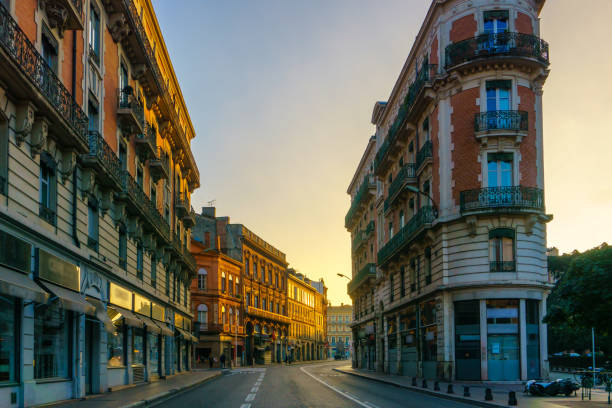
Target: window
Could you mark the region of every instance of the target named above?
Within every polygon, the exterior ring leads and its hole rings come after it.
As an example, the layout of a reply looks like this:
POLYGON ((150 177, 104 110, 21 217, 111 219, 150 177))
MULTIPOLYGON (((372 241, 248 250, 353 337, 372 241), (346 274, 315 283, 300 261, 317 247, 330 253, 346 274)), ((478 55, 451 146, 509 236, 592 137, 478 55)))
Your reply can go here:
POLYGON ((249 265, 249 261, 248 257, 245 261, 245 271, 246 275, 249 275, 250 273, 249 265))
POLYGON ((121 170, 126 171, 127 169, 127 148, 124 142, 120 140, 119 147, 119 158, 121 170))
MULTIPOLYGON (((113 321, 114 329, 114 333, 107 333, 107 360, 108 358, 107 366, 112 367, 125 366, 124 328, 123 319, 117 319, 113 321)), ((112 319, 118 314, 109 308, 109 315, 112 319)))
MULTIPOLYGON (((507 111, 511 109, 511 80, 494 80, 486 82, 487 112, 503 111, 507 111)), ((489 124, 493 125, 492 129, 497 129, 501 127, 495 126, 495 122, 489 124)))
POLYGON ((493 11, 488 11, 484 12, 484 31, 486 34, 497 33, 501 33, 505 32, 508 28, 508 18, 509 14, 507 10, 497 10, 493 11))
POLYGON ((144 328, 133 328, 132 341, 132 364, 136 364, 140 365, 144 364, 144 328))
POLYGON ((90 9, 90 15, 89 38, 89 48, 90 56, 96 64, 100 65, 100 14, 93 5, 90 9))
POLYGON ((70 374, 69 366, 70 334, 71 313, 60 307, 59 302, 54 302, 49 305, 36 304, 34 308, 34 360, 36 363, 34 369, 34 379, 55 378, 68 378, 70 374))
POLYGON ((221 312, 221 316, 222 324, 225 324, 226 322, 226 311, 225 306, 222 306, 221 312))
POLYGON ((155 256, 156 255, 151 255, 151 284, 153 288, 156 288, 157 278, 157 260, 155 256))
POLYGON ((170 273, 166 268, 165 280, 166 284, 165 289, 165 295, 168 296, 169 296, 170 292, 170 273))
POLYGON ((118 245, 119 243, 119 266, 125 270, 127 266, 127 236, 126 231, 124 226, 120 226, 118 245))
POLYGON ((425 262, 424 266, 425 270, 425 280, 426 285, 431 284, 432 277, 431 276, 432 271, 431 260, 431 248, 427 247, 425 250, 425 257, 424 262, 425 262))
POLYGON ((232 327, 234 324, 234 311, 232 307, 230 307, 229 310, 229 323, 232 327))
POLYGON ((254 259, 253 266, 254 279, 258 279, 258 267, 256 259, 255 261, 254 259))
POLYGON ((271 299, 269 303, 270 309, 268 309, 272 312, 274 312, 274 305, 272 300, 271 299))
POLYGON ((490 263, 490 272, 512 272, 516 269, 514 257, 514 238, 515 234, 514 230, 505 228, 501 228, 489 231, 490 263))
POLYGON ((207 288, 207 273, 206 269, 202 268, 201 267, 198 271, 198 289, 202 290, 206 290, 207 288))
POLYGON ((222 272, 221 284, 221 288, 222 292, 225 292, 226 290, 226 276, 225 272, 222 272))
POLYGON ((388 226, 389 232, 389 239, 390 239, 394 236, 393 229, 393 223, 391 222, 389 222, 389 228, 388 226))
POLYGON ((254 306, 255 308, 259 308, 259 300, 257 295, 254 295, 254 306))
MULTIPOLYGON (((513 157, 513 153, 489 153, 487 156, 487 187, 509 187, 513 185, 513 176, 512 171, 513 157)), ((498 200, 504 198, 496 194, 492 197, 488 197, 488 199, 498 200)))
POLYGON ((268 282, 271 286, 272 282, 272 271, 270 267, 268 270, 268 282))
POLYGON ((262 309, 265 310, 266 310, 267 304, 267 300, 266 298, 262 298, 262 309))
POLYGON ((54 36, 45 24, 43 24, 42 29, 41 41, 42 49, 42 55, 43 59, 52 70, 53 72, 57 73, 58 69, 58 43, 54 36))
POLYGON ((424 119, 422 126, 423 134, 425 142, 426 141, 430 140, 429 117, 428 119, 428 117, 424 119))
POLYGON ((431 205, 431 201, 429 197, 431 196, 431 184, 429 180, 427 180, 423 183, 422 187, 422 191, 425 195, 424 198, 425 202, 422 204, 426 206, 431 205))
POLYGON ((98 104, 94 101, 90 99, 88 102, 88 116, 89 120, 88 125, 88 130, 91 132, 98 132, 99 128, 99 109, 98 104))
POLYGON ((390 302, 393 302, 394 300, 394 276, 392 273, 389 278, 390 294, 390 302))
POLYGON ((52 225, 56 225, 56 186, 55 163, 49 153, 43 152, 40 156, 39 198, 39 216, 52 225))
POLYGON ((87 246, 95 251, 98 251, 99 229, 99 220, 98 201, 93 197, 89 197, 88 202, 88 235, 87 246))
POLYGON ((143 247, 141 243, 137 244, 137 278, 141 280, 143 279, 143 268, 144 270, 143 263, 143 247))
POLYGON ((250 300, 251 302, 251 297, 249 292, 247 292, 246 295, 245 302, 246 306, 251 306, 250 300))
POLYGON ((189 286, 190 285, 186 284, 184 285, 183 298, 183 306, 185 306, 186 307, 188 302, 189 286))
POLYGON ((402 209, 400 212, 399 218, 400 216, 400 228, 403 228, 405 223, 405 217, 404 212, 402 209))
POLYGON ((5 382, 14 382, 18 379, 17 376, 18 369, 17 364, 17 357, 19 352, 17 339, 19 334, 18 315, 18 299, 7 296, 1 296, 0 301, 0 383, 5 382))
MULTIPOLYGON (((405 267, 403 266, 401 266, 400 271, 400 297, 404 297, 405 295, 405 267)), ((348 322, 348 318, 347 316, 347 320, 348 322)))
POLYGON ((231 296, 232 294, 233 296, 234 292, 233 275, 229 274, 229 280, 228 291, 231 296))
POLYGON ((279 278, 278 274, 275 274, 275 286, 278 287, 279 287, 279 278))
POLYGON ((136 183, 141 187, 139 188, 143 189, 144 180, 143 169, 142 164, 138 163, 136 171, 136 183))
POLYGON ((240 296, 241 294, 240 286, 240 282, 239 277, 236 277, 235 280, 235 292, 236 296, 240 296))
POLYGON ((411 269, 411 292, 413 292, 417 290, 418 278, 418 272, 417 270, 418 266, 418 262, 417 258, 413 258, 410 263, 411 269))
POLYGON ((331 337, 332 341, 332 345, 335 345, 336 343, 336 341, 335 336, 333 336, 331 337))

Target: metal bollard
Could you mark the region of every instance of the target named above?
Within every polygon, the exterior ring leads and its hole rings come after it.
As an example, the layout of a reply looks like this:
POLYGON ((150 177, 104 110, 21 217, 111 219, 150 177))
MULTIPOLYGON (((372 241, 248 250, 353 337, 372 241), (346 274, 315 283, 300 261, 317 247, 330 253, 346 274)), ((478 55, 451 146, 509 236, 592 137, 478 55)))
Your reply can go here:
POLYGON ((417 385, 417 379, 418 378, 414 377, 412 379, 412 386, 416 387, 417 385))
POLYGON ((469 386, 464 386, 464 397, 470 397, 471 395, 469 390, 469 386))
POLYGON ((423 379, 422 384, 422 388, 427 388, 428 386, 427 387, 427 383, 426 379, 423 379))
POLYGON ((434 383, 434 391, 440 391, 440 388, 439 383, 440 382, 436 381, 434 383))
POLYGON ((452 394, 454 393, 453 389, 453 385, 452 384, 448 384, 447 391, 448 394, 452 394))
POLYGON ((493 400, 493 396, 492 391, 490 388, 486 388, 485 393, 485 401, 491 401, 493 400))
POLYGON ((509 393, 509 397, 508 404, 510 406, 515 406, 517 405, 517 401, 515 392, 514 391, 510 391, 509 393))

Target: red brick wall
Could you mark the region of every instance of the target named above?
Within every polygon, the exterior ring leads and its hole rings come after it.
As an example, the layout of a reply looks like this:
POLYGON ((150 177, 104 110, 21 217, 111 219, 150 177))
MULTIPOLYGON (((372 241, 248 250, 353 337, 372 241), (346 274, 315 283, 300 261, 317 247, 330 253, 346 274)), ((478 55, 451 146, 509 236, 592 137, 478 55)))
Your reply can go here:
POLYGON ((537 161, 536 140, 535 115, 535 94, 531 89, 519 85, 517 88, 518 95, 520 98, 519 110, 527 111, 529 128, 527 137, 523 139, 520 145, 521 160, 519 168, 521 176, 519 182, 522 186, 537 187, 537 169, 536 165, 537 161))
POLYGON ((37 25, 34 18, 35 11, 37 8, 37 0, 15 0, 15 15, 19 26, 24 32, 30 41, 34 44, 36 44, 37 34, 37 25))
POLYGON ((460 18, 454 21, 451 28, 450 33, 450 41, 454 43, 468 38, 474 37, 477 30, 477 22, 475 18, 475 15, 471 14, 460 18))
POLYGON ((435 202, 438 203, 440 202, 440 194, 439 165, 440 161, 439 154, 439 132, 438 109, 437 105, 429 118, 430 123, 431 135, 433 153, 432 156, 433 160, 432 189, 432 194, 435 202))
POLYGON ((430 51, 429 62, 431 64, 439 64, 438 53, 438 40, 437 36, 435 36, 432 43, 430 51))
POLYGON ((518 12, 517 19, 516 17, 515 24, 515 28, 517 32, 528 34, 533 34, 533 25, 530 17, 524 13, 518 12))
POLYGON ((454 167, 452 170, 452 179, 454 183, 453 194, 455 204, 459 204, 460 192, 468 189, 479 188, 481 184, 478 180, 478 175, 481 174, 481 166, 478 160, 479 147, 474 135, 474 115, 479 112, 479 108, 476 104, 476 100, 479 96, 479 88, 473 88, 451 96, 451 106, 453 110, 451 117, 451 124, 453 128, 451 135, 451 141, 453 145, 453 149, 451 154, 454 167))

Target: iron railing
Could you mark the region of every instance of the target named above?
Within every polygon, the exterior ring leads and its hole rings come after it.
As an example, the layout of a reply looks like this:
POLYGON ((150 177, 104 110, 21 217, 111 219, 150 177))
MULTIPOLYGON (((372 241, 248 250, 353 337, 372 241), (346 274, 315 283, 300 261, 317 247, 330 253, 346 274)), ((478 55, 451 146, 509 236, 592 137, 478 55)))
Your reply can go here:
POLYGON ((547 43, 536 36, 528 34, 513 32, 503 32, 501 33, 488 33, 454 43, 447 46, 445 51, 446 65, 447 69, 466 62, 481 58, 501 56, 511 56, 533 58, 546 65, 549 65, 549 47, 547 43))
POLYGON ((39 204, 39 216, 42 218, 50 224, 55 226, 56 224, 56 220, 57 216, 56 212, 52 209, 42 204, 39 204))
POLYGON ((133 88, 129 86, 125 86, 127 87, 118 90, 118 105, 120 109, 127 109, 132 112, 133 115, 137 121, 141 129, 144 129, 145 125, 144 110, 144 106, 133 93, 133 88))
POLYGON ((475 122, 474 124, 476 132, 484 132, 492 130, 503 130, 522 131, 526 132, 528 129, 528 114, 526 111, 504 110, 494 111, 483 112, 475 114, 475 122))
POLYGON ((418 152, 416 156, 416 169, 419 169, 426 159, 431 158, 432 158, 433 147, 432 144, 431 140, 427 140, 418 152))
POLYGON ((0 1, 0 45, 6 53, 12 57, 14 62, 31 82, 34 86, 46 99, 49 103, 66 122, 83 143, 87 144, 87 134, 88 118, 71 94, 62 83, 53 70, 45 61, 10 14, 4 5, 0 1))
POLYGON ((357 192, 351 204, 351 206, 345 217, 345 225, 347 229, 356 214, 363 203, 363 201, 367 196, 370 189, 374 187, 374 180, 371 175, 367 175, 364 179, 357 192))
POLYGON ((376 278, 376 264, 372 263, 368 263, 359 271, 347 285, 347 290, 349 294, 354 292, 366 279, 371 278, 376 278))
POLYGON ((160 147, 158 146, 156 150, 156 154, 149 160, 149 166, 153 173, 158 179, 162 178, 168 178, 170 173, 169 155, 160 147))
POLYGON ((515 272, 516 270, 516 261, 490 261, 490 272, 515 272))
POLYGON ((386 211, 390 208, 394 201, 397 195, 400 191, 410 179, 415 179, 416 175, 416 163, 410 163, 406 164, 402 167, 389 187, 387 199, 385 200, 384 207, 384 211, 386 211))
POLYGON ((415 80, 410 86, 408 91, 404 102, 408 109, 409 112, 414 105, 417 97, 427 82, 431 81, 435 77, 437 70, 437 65, 433 64, 424 64, 421 69, 416 74, 415 80))
POLYGON ((79 15, 82 16, 83 10, 83 1, 81 0, 71 0, 71 2, 79 15))
POLYGON ((415 216, 413 216, 403 228, 398 231, 378 252, 378 265, 385 265, 395 254, 411 242, 421 230, 425 228, 433 222, 435 218, 435 211, 433 207, 429 206, 425 206, 420 209, 415 216))
POLYGON ((109 176, 117 184, 121 184, 121 164, 117 156, 110 146, 106 142, 101 134, 97 131, 90 130, 88 133, 88 140, 89 152, 85 157, 95 158, 105 170, 107 176, 109 176))
POLYGON ((492 187, 468 190, 460 192, 460 208, 461 212, 479 211, 498 209, 508 209, 521 210, 544 211, 544 199, 543 190, 534 187, 514 186, 506 187, 492 187))

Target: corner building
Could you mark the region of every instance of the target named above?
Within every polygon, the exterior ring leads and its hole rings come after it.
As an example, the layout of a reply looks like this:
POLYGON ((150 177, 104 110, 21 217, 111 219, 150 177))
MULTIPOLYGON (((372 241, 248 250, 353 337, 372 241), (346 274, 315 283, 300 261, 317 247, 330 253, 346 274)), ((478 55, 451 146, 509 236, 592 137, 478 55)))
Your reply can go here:
MULTIPOLYGON (((550 288, 546 257, 546 223, 551 220, 544 207, 542 88, 549 71, 548 44, 540 38, 539 16, 544 0, 468 1, 450 0, 433 2, 387 103, 376 103, 372 120, 376 127, 376 150, 373 171, 378 181, 376 208, 377 251, 374 305, 377 369, 393 374, 457 380, 514 381, 548 376, 546 326, 542 321, 550 288)), ((361 297, 354 294, 356 315, 361 297)))
POLYGON ((190 229, 195 221, 189 205, 191 192, 199 186, 199 173, 189 146, 195 135, 152 5, 149 0, 4 0, 0 2, 0 294, 0 407, 32 406, 104 392, 115 387, 160 379, 191 368, 192 342, 189 285, 195 273, 195 261, 189 253, 190 229))
POLYGON ((289 328, 289 356, 294 361, 307 361, 320 359, 322 355, 320 349, 323 334, 320 330, 322 323, 323 315, 322 311, 318 311, 318 307, 322 302, 322 298, 317 289, 312 285, 309 278, 291 268, 288 271, 287 299, 289 315, 291 322, 289 328))

